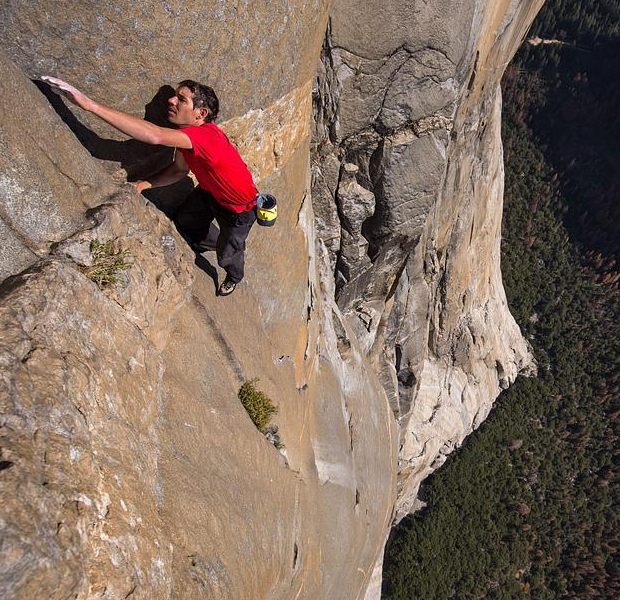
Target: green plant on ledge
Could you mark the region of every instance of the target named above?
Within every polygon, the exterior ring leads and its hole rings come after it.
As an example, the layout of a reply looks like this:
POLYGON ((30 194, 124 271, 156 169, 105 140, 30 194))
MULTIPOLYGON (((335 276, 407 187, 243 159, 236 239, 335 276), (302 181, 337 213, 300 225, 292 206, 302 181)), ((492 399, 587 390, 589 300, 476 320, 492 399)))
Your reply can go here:
POLYGON ((115 251, 111 240, 103 243, 98 240, 92 240, 90 244, 90 250, 93 256, 93 263, 89 266, 81 269, 87 278, 93 281, 101 288, 114 287, 120 283, 119 276, 121 272, 130 268, 133 264, 128 260, 132 257, 127 250, 121 250, 115 251))
POLYGON ((278 408, 274 406, 270 398, 263 392, 256 389, 255 385, 259 380, 257 377, 244 383, 239 390, 238 397, 254 424, 261 432, 265 434, 271 418, 278 413, 278 408))

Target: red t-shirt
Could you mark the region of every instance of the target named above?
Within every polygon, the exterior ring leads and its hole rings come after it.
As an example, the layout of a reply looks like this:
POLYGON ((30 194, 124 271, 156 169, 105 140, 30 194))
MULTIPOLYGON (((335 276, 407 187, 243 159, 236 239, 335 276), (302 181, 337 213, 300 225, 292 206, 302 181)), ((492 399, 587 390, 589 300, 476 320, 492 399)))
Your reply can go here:
POLYGON ((214 123, 206 123, 199 126, 190 126, 179 129, 189 137, 192 143, 193 149, 180 149, 187 164, 198 180, 200 187, 212 194, 217 201, 226 208, 235 212, 243 212, 254 207, 257 193, 251 174, 235 147, 229 140, 224 132, 214 123))

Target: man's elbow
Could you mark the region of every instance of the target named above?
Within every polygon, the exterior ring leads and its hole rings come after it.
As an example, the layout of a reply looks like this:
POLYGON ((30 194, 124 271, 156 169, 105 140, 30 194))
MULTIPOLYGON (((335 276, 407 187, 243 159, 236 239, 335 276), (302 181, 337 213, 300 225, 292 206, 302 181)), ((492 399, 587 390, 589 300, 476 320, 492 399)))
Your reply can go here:
POLYGON ((158 126, 157 130, 152 130, 147 132, 145 136, 144 142, 150 145, 165 145, 165 133, 158 130, 160 129, 158 126))

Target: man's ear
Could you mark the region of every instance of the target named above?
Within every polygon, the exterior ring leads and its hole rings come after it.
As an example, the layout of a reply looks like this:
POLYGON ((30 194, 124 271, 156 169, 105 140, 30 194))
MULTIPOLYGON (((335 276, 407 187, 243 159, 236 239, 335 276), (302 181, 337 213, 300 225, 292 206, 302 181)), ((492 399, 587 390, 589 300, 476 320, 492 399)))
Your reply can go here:
POLYGON ((206 120, 209 114, 209 109, 206 107, 201 107, 198 109, 197 120, 201 120, 202 119, 206 120))

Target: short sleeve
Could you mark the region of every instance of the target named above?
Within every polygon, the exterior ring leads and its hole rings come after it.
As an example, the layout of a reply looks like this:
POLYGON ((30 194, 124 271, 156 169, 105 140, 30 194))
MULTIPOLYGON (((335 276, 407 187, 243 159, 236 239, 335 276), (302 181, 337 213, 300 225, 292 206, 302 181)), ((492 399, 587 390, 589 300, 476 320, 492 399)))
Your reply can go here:
POLYGON ((210 165, 216 164, 216 154, 217 136, 207 124, 200 126, 192 126, 183 128, 180 130, 188 136, 192 144, 192 148, 189 152, 194 155, 202 158, 210 165))

